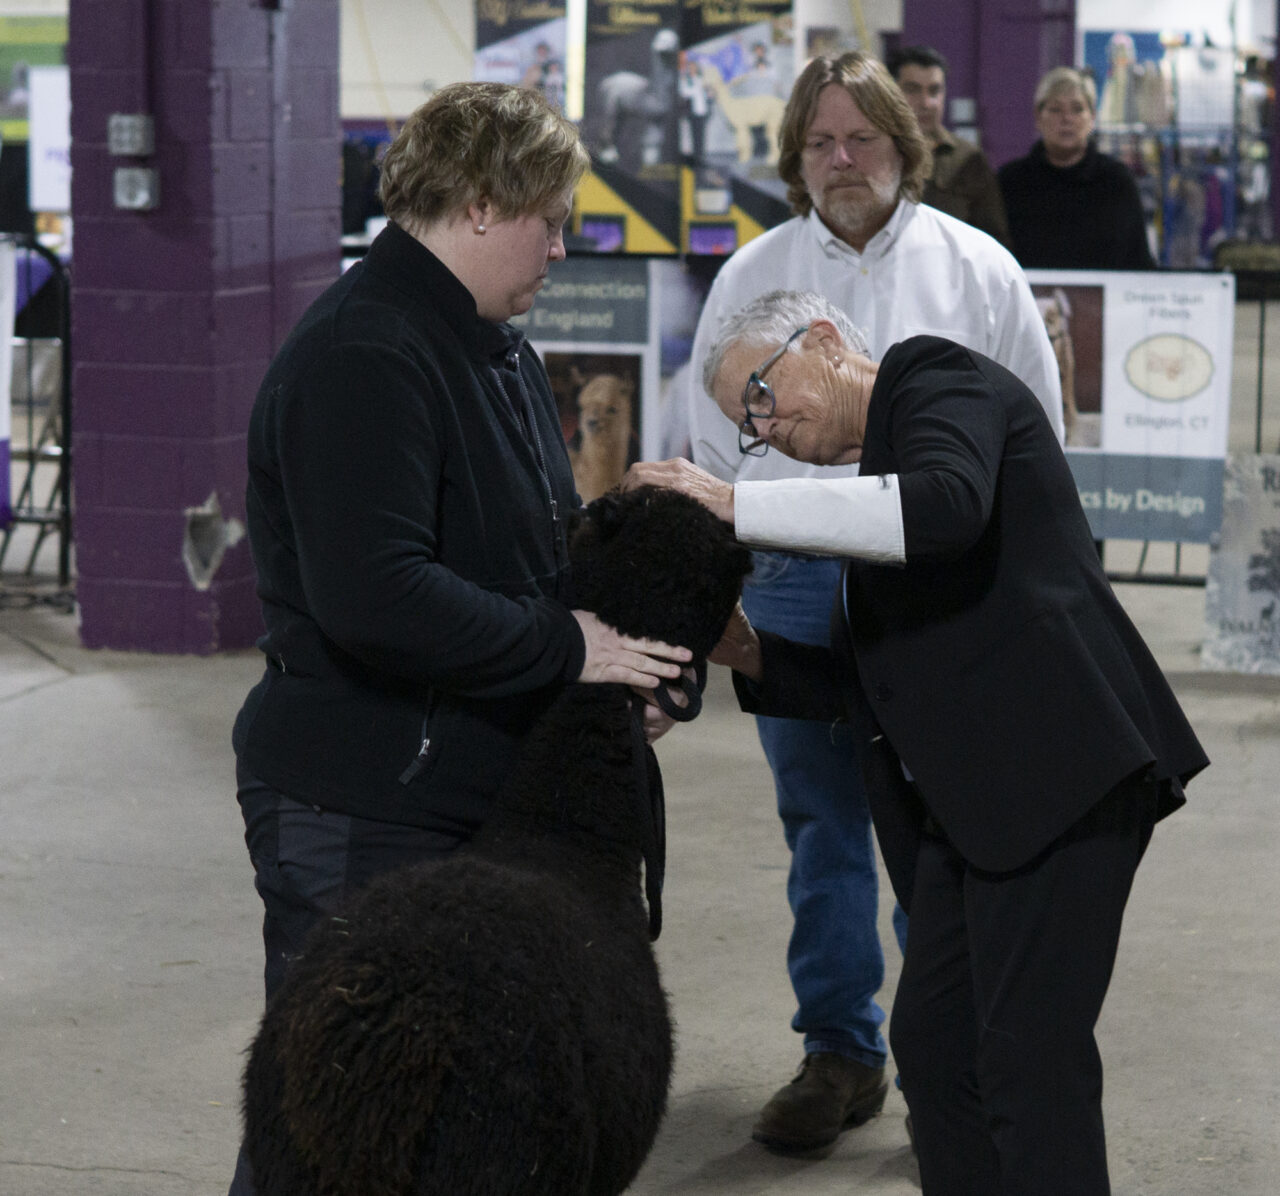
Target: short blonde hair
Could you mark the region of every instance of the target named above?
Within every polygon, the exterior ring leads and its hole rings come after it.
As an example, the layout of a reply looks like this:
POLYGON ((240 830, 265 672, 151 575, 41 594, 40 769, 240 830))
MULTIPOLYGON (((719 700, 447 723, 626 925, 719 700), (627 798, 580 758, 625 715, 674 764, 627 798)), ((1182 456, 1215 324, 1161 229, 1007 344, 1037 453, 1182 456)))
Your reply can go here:
POLYGON ((575 127, 533 89, 495 83, 459 83, 442 88, 409 116, 384 156, 378 192, 388 219, 414 232, 486 198, 503 219, 533 212, 575 185, 590 164, 575 127))
POLYGON ((794 213, 805 217, 814 206, 802 176, 801 165, 806 132, 812 120, 821 90, 832 83, 843 87, 860 110, 877 129, 891 137, 903 161, 899 197, 918 202, 932 170, 932 153, 900 88, 880 61, 857 50, 836 57, 822 56, 813 59, 797 79, 784 114, 780 134, 779 175, 788 187, 787 197, 794 213))
POLYGON ((1096 86, 1090 74, 1068 67, 1055 67, 1046 73, 1038 83, 1034 96, 1034 109, 1037 115, 1050 100, 1069 93, 1079 92, 1085 100, 1091 112, 1096 114, 1096 86))

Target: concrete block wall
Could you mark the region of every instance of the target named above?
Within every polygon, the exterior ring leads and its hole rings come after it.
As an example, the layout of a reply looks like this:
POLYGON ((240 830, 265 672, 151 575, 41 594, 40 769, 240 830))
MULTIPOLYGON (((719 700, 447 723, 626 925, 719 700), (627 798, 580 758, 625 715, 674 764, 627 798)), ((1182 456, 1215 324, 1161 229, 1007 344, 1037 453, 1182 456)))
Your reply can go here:
POLYGON ((75 256, 72 285, 73 441, 77 567, 82 640, 87 647, 202 653, 250 645, 261 630, 251 559, 244 536, 245 431, 257 384, 275 348, 308 303, 339 273, 340 137, 338 118, 338 0, 71 0, 68 60, 71 69, 75 256), (107 123, 111 113, 152 113, 157 147, 147 160, 113 157, 107 150, 107 123), (153 212, 118 211, 113 204, 112 172, 119 165, 147 165, 159 171, 160 201, 153 212))

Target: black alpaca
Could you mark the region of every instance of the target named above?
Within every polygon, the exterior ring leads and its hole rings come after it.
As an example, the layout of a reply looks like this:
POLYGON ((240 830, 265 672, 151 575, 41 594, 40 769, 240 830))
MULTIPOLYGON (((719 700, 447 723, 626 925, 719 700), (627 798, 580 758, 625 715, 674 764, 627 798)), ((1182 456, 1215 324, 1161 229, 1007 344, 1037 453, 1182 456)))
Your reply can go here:
MULTIPOLYGON (((642 795, 656 779, 656 764, 640 738, 630 690, 616 685, 570 685, 562 691, 529 735, 519 765, 478 837, 455 856, 388 875, 373 883, 342 917, 323 921, 266 1012, 244 1075, 245 1142, 260 1196, 599 1196, 623 1192, 643 1164, 665 1110, 672 1060, 672 1028, 650 941, 651 917, 641 896, 641 862, 651 881, 661 864, 654 851, 660 832, 642 795)), ((646 489, 602 498, 588 507, 571 539, 576 601, 628 634, 652 636, 707 654, 721 633, 751 562, 721 522, 675 492, 646 489)))

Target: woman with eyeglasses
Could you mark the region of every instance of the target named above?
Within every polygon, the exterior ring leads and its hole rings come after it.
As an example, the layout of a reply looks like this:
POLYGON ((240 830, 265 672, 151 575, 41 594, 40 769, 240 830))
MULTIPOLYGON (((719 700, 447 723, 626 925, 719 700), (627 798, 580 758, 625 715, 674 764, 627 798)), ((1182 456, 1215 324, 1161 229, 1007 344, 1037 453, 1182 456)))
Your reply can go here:
POLYGON ((1157 268, 1147 239, 1146 222, 1137 185, 1129 169, 1120 161, 1099 151, 1095 146, 1096 90, 1092 77, 1071 68, 1059 67, 1047 72, 1037 87, 1034 100, 1036 124, 1040 137, 1026 156, 1007 163, 997 171, 1010 228, 1012 253, 1024 268, 1152 270, 1157 268))

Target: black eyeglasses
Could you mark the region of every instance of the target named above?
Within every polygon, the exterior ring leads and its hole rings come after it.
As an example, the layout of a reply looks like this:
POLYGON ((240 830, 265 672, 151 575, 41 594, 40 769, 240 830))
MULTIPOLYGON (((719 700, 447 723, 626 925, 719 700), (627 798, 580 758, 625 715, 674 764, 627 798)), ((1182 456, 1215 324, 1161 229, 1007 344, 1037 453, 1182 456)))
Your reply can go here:
POLYGON ((763 379, 763 375, 788 349, 792 342, 809 330, 809 325, 799 328, 750 375, 744 389, 742 399, 745 416, 739 426, 738 446, 740 454, 761 457, 767 453, 768 445, 758 434, 754 424, 754 419, 770 419, 776 410, 776 398, 773 391, 763 379))

